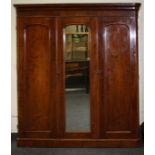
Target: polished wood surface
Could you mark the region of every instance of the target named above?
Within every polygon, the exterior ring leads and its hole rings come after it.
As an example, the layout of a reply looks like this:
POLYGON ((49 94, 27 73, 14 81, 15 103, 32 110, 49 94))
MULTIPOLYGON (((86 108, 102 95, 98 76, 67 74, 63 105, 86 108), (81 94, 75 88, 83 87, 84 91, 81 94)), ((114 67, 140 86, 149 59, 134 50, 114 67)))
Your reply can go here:
POLYGON ((18 83, 19 82, 18 88, 19 96, 19 100, 22 99, 19 103, 19 134, 24 137, 49 137, 52 133, 54 136, 55 124, 55 105, 51 102, 55 100, 55 78, 55 49, 54 51, 55 38, 54 25, 51 25, 52 19, 38 18, 37 19, 31 18, 26 18, 23 23, 21 17, 18 21, 18 28, 20 33, 18 33, 19 40, 18 44, 22 46, 18 46, 19 50, 18 51, 19 56, 18 59, 18 66, 23 68, 19 69, 18 67, 18 83), (20 74, 22 70, 22 75, 20 74), (51 78, 53 79, 51 82, 51 78))
POLYGON ((137 15, 140 4, 129 4, 48 4, 44 5, 40 4, 19 5, 15 5, 17 12, 17 31, 18 49, 17 53, 18 73, 18 130, 19 134, 18 139, 18 146, 35 147, 131 147, 138 146, 139 140, 139 122, 138 89, 138 36, 137 15), (91 132, 65 132, 65 102, 64 98, 65 82, 64 39, 63 30, 65 26, 70 25, 82 24, 88 26, 90 33, 88 44, 89 58, 90 96, 91 132))
POLYGON ((137 139, 102 139, 79 139, 81 138, 75 139, 51 139, 26 139, 24 138, 20 139, 19 137, 18 142, 18 146, 23 147, 47 147, 58 148, 62 147, 79 148, 101 148, 105 147, 107 148, 111 147, 115 148, 130 147, 138 147, 139 145, 139 140, 137 139))
POLYGON ((133 91, 133 86, 138 84, 132 82, 136 79, 134 79, 133 70, 132 68, 133 64, 137 65, 134 59, 134 55, 132 53, 135 47, 132 48, 132 42, 135 42, 135 38, 131 37, 136 35, 136 31, 133 27, 133 23, 136 19, 118 18, 114 17, 112 18, 107 18, 100 20, 99 25, 100 29, 99 40, 99 45, 101 54, 100 55, 100 69, 102 77, 100 81, 101 87, 101 91, 102 95, 100 96, 102 101, 101 106, 101 117, 104 118, 100 120, 102 130, 103 130, 102 136, 108 138, 121 138, 134 137, 137 132, 134 128, 135 123, 139 123, 136 121, 138 116, 133 113, 138 110, 136 106, 133 105, 138 102, 132 98, 136 95, 133 91), (133 122, 133 114, 135 119, 133 122))

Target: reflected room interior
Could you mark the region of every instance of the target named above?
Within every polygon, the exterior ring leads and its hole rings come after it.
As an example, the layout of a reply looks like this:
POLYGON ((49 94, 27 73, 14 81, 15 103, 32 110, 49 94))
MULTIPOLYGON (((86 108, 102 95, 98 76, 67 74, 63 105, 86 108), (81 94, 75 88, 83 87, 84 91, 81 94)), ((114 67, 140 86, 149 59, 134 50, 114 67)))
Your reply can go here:
POLYGON ((66 132, 90 132, 90 93, 89 89, 90 85, 89 80, 90 79, 89 74, 89 60, 90 62, 89 53, 89 49, 88 45, 89 41, 89 30, 87 26, 85 25, 70 25, 65 27, 64 32, 64 50, 65 72, 65 111, 66 115, 65 119, 66 125, 66 132))

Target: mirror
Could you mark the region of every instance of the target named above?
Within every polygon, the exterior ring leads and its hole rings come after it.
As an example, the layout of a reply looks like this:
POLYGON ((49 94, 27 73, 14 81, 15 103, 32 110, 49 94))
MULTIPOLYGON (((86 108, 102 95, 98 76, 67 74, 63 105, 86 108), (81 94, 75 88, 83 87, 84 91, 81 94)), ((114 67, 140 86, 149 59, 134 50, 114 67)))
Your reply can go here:
POLYGON ((65 115, 66 113, 65 119, 66 125, 65 123, 66 129, 65 127, 66 132, 82 132, 80 131, 86 132, 90 131, 90 101, 89 80, 89 60, 90 62, 89 53, 89 44, 88 46, 89 38, 89 30, 87 26, 85 25, 70 25, 65 27, 64 32, 64 50, 65 72, 65 115))

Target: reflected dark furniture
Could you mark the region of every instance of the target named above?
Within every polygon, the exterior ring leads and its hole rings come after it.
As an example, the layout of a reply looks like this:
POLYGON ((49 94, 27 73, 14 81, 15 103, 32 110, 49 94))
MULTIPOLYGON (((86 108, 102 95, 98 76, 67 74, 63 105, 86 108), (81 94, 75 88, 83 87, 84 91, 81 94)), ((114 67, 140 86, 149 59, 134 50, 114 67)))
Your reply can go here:
MULTIPOLYGON (((17 46, 18 66, 18 136, 17 140, 18 146, 33 147, 137 147, 140 139, 139 132, 138 77, 138 25, 137 23, 138 11, 140 4, 135 3, 127 4, 120 4, 44 4, 15 5, 17 12, 17 38, 18 42, 17 46), (85 25, 89 28, 90 38, 88 39, 90 60, 89 65, 90 96, 91 132, 66 132, 65 127, 65 71, 63 29, 69 24, 85 25)), ((75 74, 75 70, 67 70, 67 74, 75 74)), ((83 72, 82 66, 78 71, 83 72)))
POLYGON ((66 71, 64 72, 66 72, 65 77, 66 75, 66 88, 77 88, 75 87, 80 88, 78 87, 82 88, 85 87, 87 94, 89 91, 89 61, 85 60, 83 60, 78 61, 66 61, 65 63, 66 67, 66 71))

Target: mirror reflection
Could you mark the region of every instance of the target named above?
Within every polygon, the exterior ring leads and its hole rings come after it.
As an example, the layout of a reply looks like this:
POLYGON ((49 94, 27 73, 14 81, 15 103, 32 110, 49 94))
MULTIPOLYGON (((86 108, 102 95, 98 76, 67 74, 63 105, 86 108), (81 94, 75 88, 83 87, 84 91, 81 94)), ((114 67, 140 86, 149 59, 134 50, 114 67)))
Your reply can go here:
POLYGON ((74 131, 78 132, 83 131, 90 131, 90 110, 89 79, 89 50, 88 46, 89 34, 88 27, 85 25, 70 25, 65 27, 64 32, 64 49, 65 71, 65 100, 66 118, 65 116, 66 122, 66 131, 74 131))

